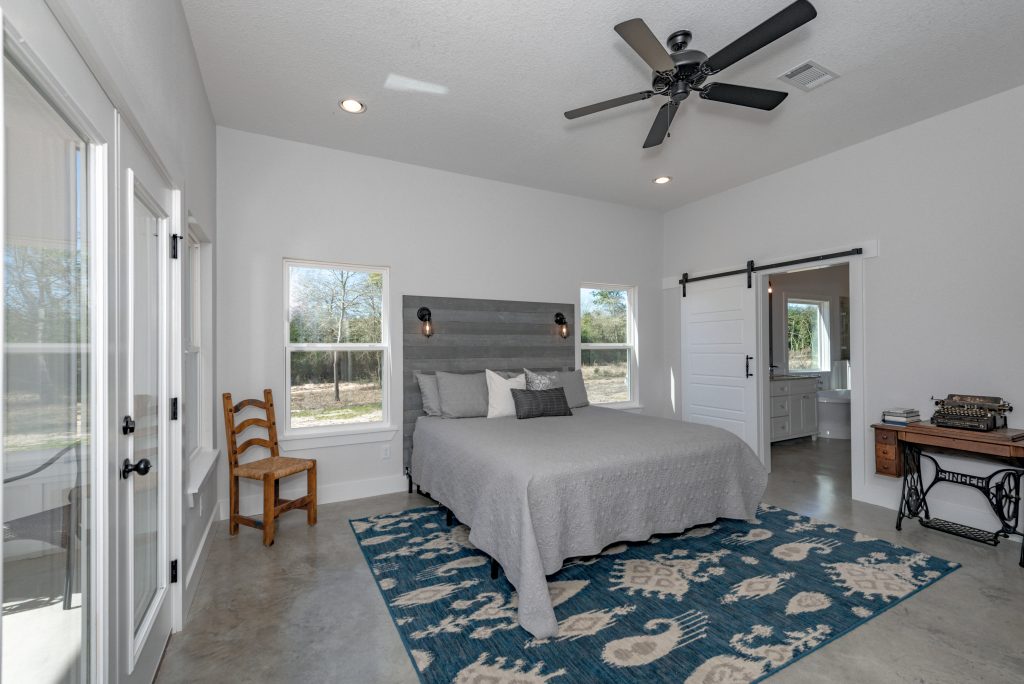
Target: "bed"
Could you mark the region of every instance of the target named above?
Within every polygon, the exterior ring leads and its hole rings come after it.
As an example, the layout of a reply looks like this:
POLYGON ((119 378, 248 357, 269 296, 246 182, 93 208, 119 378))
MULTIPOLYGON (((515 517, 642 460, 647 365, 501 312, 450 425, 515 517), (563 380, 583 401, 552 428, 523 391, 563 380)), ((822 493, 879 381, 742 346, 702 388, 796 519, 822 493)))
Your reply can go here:
POLYGON ((519 624, 537 638, 552 637, 558 632, 545 576, 556 573, 567 558, 596 554, 614 542, 644 540, 658 533, 674 533, 721 518, 753 519, 767 483, 767 472, 749 447, 738 437, 720 428, 590 406, 573 409, 573 416, 518 420, 514 417, 450 419, 422 416, 415 419, 410 466, 411 479, 470 528, 469 542, 497 561, 518 593, 519 624))

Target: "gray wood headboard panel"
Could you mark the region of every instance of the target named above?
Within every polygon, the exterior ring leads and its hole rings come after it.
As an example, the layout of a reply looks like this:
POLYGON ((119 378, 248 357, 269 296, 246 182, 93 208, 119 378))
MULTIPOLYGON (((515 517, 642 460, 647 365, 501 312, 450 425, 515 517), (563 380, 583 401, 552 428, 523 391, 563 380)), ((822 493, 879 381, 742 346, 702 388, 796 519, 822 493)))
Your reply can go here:
POLYGON ((412 434, 416 419, 423 414, 419 387, 413 375, 414 371, 477 372, 485 370, 519 370, 525 368, 541 370, 568 370, 575 366, 574 326, 575 306, 568 303, 545 303, 403 295, 403 465, 409 466, 412 447, 412 434), (428 339, 421 334, 421 323, 415 314, 422 305, 431 309, 434 335, 428 339), (570 334, 565 340, 560 337, 553 319, 561 311, 569 322, 570 334))

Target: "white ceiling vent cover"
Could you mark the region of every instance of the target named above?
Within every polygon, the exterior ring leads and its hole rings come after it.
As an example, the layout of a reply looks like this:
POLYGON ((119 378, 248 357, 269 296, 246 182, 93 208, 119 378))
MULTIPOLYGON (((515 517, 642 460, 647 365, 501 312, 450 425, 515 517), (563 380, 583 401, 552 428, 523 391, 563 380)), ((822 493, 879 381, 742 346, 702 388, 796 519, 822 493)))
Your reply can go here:
POLYGON ((813 61, 807 61, 778 77, 780 80, 804 91, 809 91, 832 80, 838 78, 838 74, 813 61))

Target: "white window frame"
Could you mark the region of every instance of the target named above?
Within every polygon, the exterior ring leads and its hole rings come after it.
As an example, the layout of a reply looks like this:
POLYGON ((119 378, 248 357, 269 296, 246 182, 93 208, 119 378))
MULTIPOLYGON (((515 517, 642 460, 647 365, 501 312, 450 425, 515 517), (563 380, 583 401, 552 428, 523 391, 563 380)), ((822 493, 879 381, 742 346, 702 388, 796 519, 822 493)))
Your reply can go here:
POLYGON ((629 400, 620 402, 593 403, 608 408, 629 409, 640 408, 639 397, 639 356, 637 351, 638 331, 638 307, 637 286, 603 283, 584 282, 580 284, 577 300, 576 340, 577 344, 576 363, 577 368, 582 369, 582 351, 587 350, 607 350, 626 349, 628 353, 628 372, 629 400), (627 343, 582 343, 582 289, 623 290, 627 295, 627 343))
POLYGON ((190 319, 189 332, 189 339, 182 339, 182 354, 197 354, 198 377, 196 384, 197 388, 198 406, 184 406, 185 411, 194 412, 198 417, 197 442, 196 449, 185 457, 191 459, 205 444, 205 425, 208 421, 205 414, 208 410, 209 396, 213 391, 207 392, 206 374, 204 369, 203 318, 203 302, 201 286, 204 281, 202 257, 203 257, 202 243, 191 226, 186 232, 183 248, 189 267, 189 301, 186 305, 190 319))
MULTIPOLYGON (((391 361, 390 312, 390 267, 336 262, 328 262, 285 258, 283 270, 283 324, 284 362, 284 414, 282 440, 340 436, 349 436, 381 433, 381 439, 389 438, 396 428, 392 426, 390 404, 392 372, 391 361), (292 351, 382 351, 382 379, 381 386, 382 418, 379 422, 328 426, 292 428, 290 420, 291 356, 292 351), (382 334, 380 343, 294 343, 290 341, 290 270, 293 266, 382 273, 382 288, 381 321, 382 334)), ((315 446, 327 445, 330 443, 322 443, 315 446)))
MULTIPOLYGON (((217 462, 220 452, 214 441, 213 416, 213 298, 212 286, 202 287, 213 282, 213 264, 212 245, 201 226, 188 214, 188 225, 181 247, 183 255, 189 264, 191 280, 189 287, 190 301, 186 305, 191 318, 190 339, 182 339, 182 354, 198 354, 198 406, 182 405, 183 415, 190 416, 192 411, 198 415, 197 447, 189 454, 184 454, 187 465, 187 480, 185 487, 190 508, 196 505, 195 498, 211 470, 217 462)), ((182 426, 182 439, 184 439, 184 426, 182 426)), ((182 375, 182 390, 185 379, 182 375)))
POLYGON ((831 300, 818 296, 806 296, 795 294, 786 294, 783 303, 784 322, 785 326, 783 338, 786 342, 784 346, 786 372, 794 375, 805 374, 826 373, 831 371, 831 300), (788 344, 788 311, 791 303, 806 305, 815 305, 818 309, 818 331, 819 336, 818 349, 818 368, 812 369, 790 369, 790 352, 788 344))

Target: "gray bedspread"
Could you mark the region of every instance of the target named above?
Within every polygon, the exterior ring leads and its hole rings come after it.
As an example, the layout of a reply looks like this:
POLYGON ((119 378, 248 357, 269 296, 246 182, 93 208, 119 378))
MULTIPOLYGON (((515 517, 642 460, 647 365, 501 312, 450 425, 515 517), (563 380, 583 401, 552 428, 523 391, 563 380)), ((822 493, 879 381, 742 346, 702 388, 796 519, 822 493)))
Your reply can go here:
POLYGON ((721 518, 752 519, 766 487, 767 473, 755 454, 737 435, 715 427, 639 415, 598 407, 574 408, 574 416, 530 419, 502 418, 446 419, 422 416, 415 426, 411 467, 413 480, 470 527, 469 542, 498 561, 518 594, 519 623, 536 638, 555 636, 557 625, 545 577, 557 572, 566 558, 596 554, 613 542, 644 540, 657 533, 674 533, 721 518))

